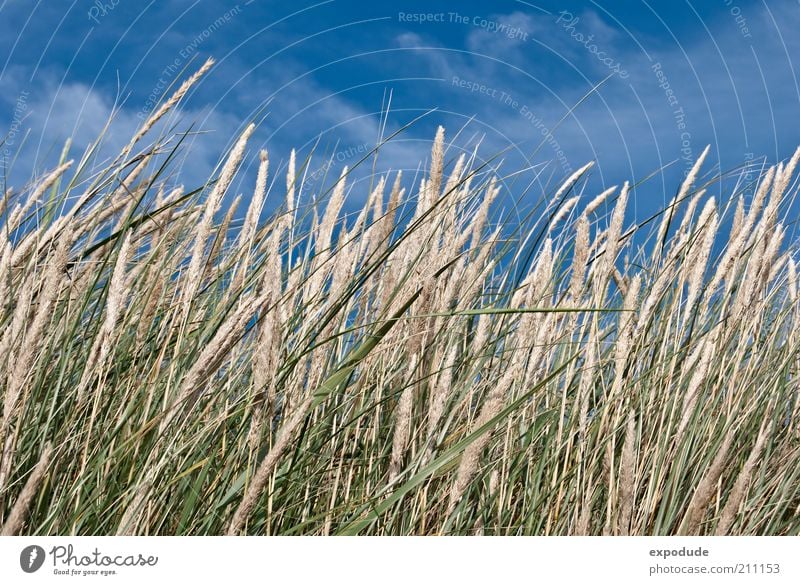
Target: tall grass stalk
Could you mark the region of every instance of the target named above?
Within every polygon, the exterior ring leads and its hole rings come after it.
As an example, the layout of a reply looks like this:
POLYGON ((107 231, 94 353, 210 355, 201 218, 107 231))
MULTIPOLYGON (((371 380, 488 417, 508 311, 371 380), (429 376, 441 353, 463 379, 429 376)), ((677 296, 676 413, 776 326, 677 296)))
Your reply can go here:
POLYGON ((591 163, 543 193, 530 215, 513 224, 504 219, 504 180, 474 157, 451 157, 443 127, 436 132, 427 173, 414 183, 397 173, 376 178, 353 215, 348 201, 360 187, 345 168, 327 192, 311 192, 293 151, 285 181, 268 181, 268 155, 247 148, 256 126, 247 124, 216 175, 201 189, 184 191, 169 168, 176 140, 162 136, 143 146, 159 120, 182 99, 210 62, 166 100, 107 168, 97 171, 90 156, 63 165, 2 198, 0 253, 0 521, 4 533, 163 534, 800 534, 800 430, 798 393, 800 326, 795 242, 787 242, 782 214, 795 194, 792 176, 800 155, 763 172, 752 201, 731 192, 735 207, 706 194, 712 178, 701 178, 705 149, 650 234, 628 222, 628 202, 635 192, 629 184, 584 196, 591 163), (241 222, 225 197, 235 179, 252 181, 253 196, 241 222), (256 177, 241 176, 249 156, 261 158, 256 177), (265 218, 266 201, 278 211, 265 218))

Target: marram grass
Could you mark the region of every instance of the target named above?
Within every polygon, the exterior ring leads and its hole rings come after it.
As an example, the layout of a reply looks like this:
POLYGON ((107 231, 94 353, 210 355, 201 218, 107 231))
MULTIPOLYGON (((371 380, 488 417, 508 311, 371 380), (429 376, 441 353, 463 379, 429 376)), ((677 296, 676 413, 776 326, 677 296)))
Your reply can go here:
MULTIPOLYGON (((224 201, 248 151, 249 125, 205 189, 168 188, 163 162, 169 144, 139 145, 158 120, 153 118, 103 171, 90 171, 90 156, 64 164, 0 200, 0 398, 0 522, 3 534, 800 534, 800 312, 796 264, 782 216, 795 190, 792 179, 800 154, 760 174, 752 200, 716 201, 699 184, 705 151, 668 206, 644 226, 625 225, 629 185, 584 198, 586 165, 550 194, 534 220, 514 226, 499 220, 501 182, 471 158, 449 159, 439 129, 423 181, 411 184, 398 173, 374 179, 362 209, 344 218, 351 182, 346 168, 320 203, 304 204, 303 166, 291 159, 286 183, 270 187, 268 154, 264 151, 242 221, 224 201), (279 211, 262 223, 264 201, 279 198, 279 211)), ((203 68, 153 115, 159 119, 181 99, 203 68)))

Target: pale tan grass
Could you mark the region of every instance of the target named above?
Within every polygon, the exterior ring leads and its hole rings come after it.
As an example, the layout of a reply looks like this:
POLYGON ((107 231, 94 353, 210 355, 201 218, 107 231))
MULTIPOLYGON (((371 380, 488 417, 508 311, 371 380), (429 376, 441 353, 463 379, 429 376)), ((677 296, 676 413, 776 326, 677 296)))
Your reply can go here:
POLYGON ((696 180, 701 167, 710 151, 710 145, 707 145, 698 157, 682 183, 678 193, 677 200, 680 201, 686 196, 696 180))
POLYGON ((395 422, 389 468, 389 482, 391 483, 395 481, 402 468, 402 464, 408 444, 412 426, 413 396, 415 385, 413 381, 417 366, 418 359, 416 354, 412 354, 409 359, 408 368, 408 379, 400 396, 395 413, 395 422))
POLYGON ((218 210, 223 197, 244 155, 246 145, 249 138, 255 130, 255 124, 250 124, 242 134, 229 155, 218 179, 205 203, 203 214, 197 229, 191 254, 190 262, 186 272, 183 298, 184 312, 188 311, 188 307, 201 283, 203 265, 205 258, 205 248, 211 233, 213 219, 218 210))
POLYGON ((23 531, 29 512, 32 501, 37 494, 47 471, 49 467, 53 452, 53 445, 48 442, 44 447, 40 457, 36 465, 28 477, 24 486, 13 505, 10 514, 4 523, 0 532, 0 536, 13 536, 18 535, 23 531))
POLYGON ((653 249, 650 257, 652 262, 656 262, 661 258, 663 250, 663 246, 666 238, 667 232, 675 213, 675 210, 678 204, 677 194, 671 199, 669 204, 665 208, 662 214, 662 218, 653 245, 653 249))
POLYGON ((641 274, 637 274, 633 278, 624 296, 623 305, 623 313, 620 317, 618 337, 614 349, 614 359, 615 363, 614 378, 609 395, 609 400, 613 401, 623 388, 625 367, 632 355, 634 335, 637 329, 639 298, 642 282, 641 274))
POLYGON ((611 216, 609 227, 606 233, 606 243, 595 283, 597 289, 596 296, 600 298, 605 297, 605 292, 610 278, 614 268, 617 256, 620 250, 620 240, 629 193, 629 187, 628 182, 625 182, 621 190, 616 204, 611 216))
POLYGON ((251 448, 255 449, 259 443, 265 420, 271 420, 276 399, 275 380, 278 368, 286 309, 281 290, 282 268, 280 253, 280 233, 273 231, 266 245, 267 255, 264 272, 259 287, 267 296, 270 307, 260 315, 256 345, 253 352, 252 363, 254 396, 253 417, 248 435, 251 448))
POLYGON ((476 249, 489 218, 489 212, 492 206, 500 192, 500 188, 497 184, 496 178, 492 176, 485 190, 483 198, 471 224, 470 249, 476 249))
POLYGON ((575 205, 576 205, 580 198, 579 196, 573 196, 564 202, 564 203, 553 217, 548 227, 548 232, 552 232, 558 224, 566 218, 575 205))
POLYGON ((14 363, 14 358, 17 352, 16 342, 20 339, 27 320, 31 306, 34 290, 38 281, 38 275, 35 270, 30 270, 28 274, 21 280, 17 295, 15 299, 9 299, 9 303, 14 302, 14 310, 11 316, 10 323, 0 335, 0 356, 8 356, 9 363, 14 363))
POLYGON ((295 149, 292 149, 290 153, 290 157, 287 169, 286 182, 286 187, 287 191, 286 195, 287 219, 290 224, 291 222, 291 218, 296 208, 296 185, 297 181, 296 176, 296 154, 295 149))
POLYGON ((747 487, 753 473, 761 458, 767 440, 774 423, 765 421, 762 425, 754 445, 731 490, 718 522, 715 533, 718 536, 728 535, 746 495, 747 487))
POLYGON ((153 126, 177 104, 200 78, 212 67, 215 62, 212 58, 208 58, 201 68, 180 85, 176 92, 154 112, 151 114, 134 136, 130 142, 123 150, 121 154, 121 158, 125 158, 131 151, 135 144, 151 130, 153 126))
POLYGON ((686 312, 687 318, 701 291, 707 266, 716 236, 719 220, 715 205, 715 200, 710 198, 701 213, 698 224, 701 236, 699 247, 696 254, 691 252, 692 263, 689 269, 687 278, 688 284, 688 290, 686 299, 686 312))
POLYGON ((587 171, 594 166, 594 161, 591 161, 573 172, 562 184, 556 192, 553 198, 554 201, 558 201, 562 195, 569 191, 587 171))
POLYGON ((288 417, 280 429, 272 446, 260 463, 246 490, 243 498, 233 515, 227 529, 227 535, 237 535, 241 533, 251 513, 262 493, 274 468, 289 445, 296 431, 308 413, 313 403, 313 394, 309 393, 288 417))
POLYGON ((463 152, 459 156, 448 177, 443 190, 443 195, 449 194, 454 192, 458 184, 462 182, 463 173, 465 166, 466 156, 463 152))
POLYGON ((10 230, 14 230, 20 226, 23 219, 33 206, 39 203, 42 195, 56 183, 61 177, 73 164, 74 160, 69 160, 59 166, 48 174, 36 187, 33 192, 28 195, 24 204, 18 204, 12 212, 10 216, 6 221, 6 225, 10 230))
POLYGON ((324 214, 315 232, 314 255, 309 269, 310 274, 303 293, 305 298, 309 300, 318 300, 332 271, 332 267, 329 261, 333 256, 333 233, 345 200, 346 178, 349 167, 345 166, 334 188, 324 214))
POLYGON ((738 236, 743 225, 745 215, 744 198, 741 194, 738 198, 732 222, 732 225, 729 236, 729 241, 735 240, 738 236))
MULTIPOLYGON (((212 269, 206 271, 211 274, 211 280, 215 280, 219 277, 227 270, 226 261, 228 260, 226 245, 231 224, 241 202, 242 197, 239 193, 229 205, 227 210, 223 218, 215 232, 213 243, 208 255, 208 259, 207 266, 212 269)), ((227 296, 231 289, 226 290, 226 298, 227 296)), ((234 258, 239 254, 233 254, 234 258)), ((238 261, 234 267, 238 266, 238 261)))
POLYGON ((445 129, 440 125, 437 129, 432 148, 429 175, 429 180, 425 183, 425 187, 421 192, 422 210, 427 211, 439 195, 443 176, 444 156, 444 145, 445 129))
POLYGON ((383 202, 386 178, 381 176, 377 184, 370 194, 367 204, 364 209, 363 217, 360 215, 358 220, 348 236, 348 238, 355 238, 357 233, 363 231, 363 236, 360 240, 359 245, 359 256, 378 250, 381 244, 382 230, 374 224, 380 221, 383 216, 383 202), (372 215, 372 223, 367 226, 367 211, 371 211, 372 215))
POLYGON ((245 330, 247 322, 266 305, 269 300, 267 293, 256 297, 252 296, 241 303, 233 315, 224 321, 214 335, 203 348, 193 365, 189 369, 182 380, 176 398, 158 427, 162 434, 179 413, 179 407, 190 408, 200 392, 208 381, 208 377, 215 372, 230 350, 238 341, 245 330))
POLYGON ((721 258, 717 263, 717 268, 706 288, 711 294, 728 277, 730 272, 743 250, 763 204, 775 176, 776 167, 770 167, 762 178, 756 191, 750 211, 745 217, 741 225, 736 231, 736 236, 731 238, 726 249, 721 258))
POLYGON ((224 361, 228 353, 243 335, 246 326, 254 314, 261 310, 268 300, 266 294, 256 297, 252 296, 240 304, 235 313, 222 324, 202 350, 194 363, 185 374, 172 404, 168 405, 158 426, 159 444, 164 447, 164 452, 154 448, 143 467, 145 473, 142 479, 134 488, 132 501, 125 507, 116 534, 135 534, 137 529, 137 519, 149 498, 157 477, 159 469, 168 462, 173 444, 168 441, 175 436, 166 432, 173 423, 179 421, 181 413, 187 413, 198 399, 209 378, 224 361), (156 464, 155 458, 160 457, 161 462, 156 464))
POLYGON ((10 300, 8 297, 8 291, 10 287, 11 275, 10 267, 12 255, 12 246, 10 241, 3 237, 4 242, 0 251, 0 315, 5 310, 6 306, 10 306, 10 300))
MULTIPOLYGON (((489 433, 484 433, 468 445, 463 452, 449 495, 448 516, 452 515, 454 511, 479 469, 481 453, 490 439, 489 433)), ((481 408, 480 413, 473 423, 472 428, 478 428, 486 424, 499 413, 505 402, 505 397, 510 391, 516 377, 521 373, 518 368, 509 367, 501 379, 493 386, 489 390, 481 408)))
POLYGON ((610 187, 602 192, 589 202, 584 209, 583 214, 588 217, 593 213, 606 201, 608 197, 616 191, 617 185, 610 187))
POLYGON ((617 535, 628 536, 630 532, 635 501, 636 469, 637 463, 636 430, 636 417, 633 410, 629 409, 628 414, 619 471, 619 510, 617 526, 617 535))
POLYGON ((729 452, 735 436, 734 426, 729 426, 727 431, 711 462, 696 487, 690 500, 677 532, 682 535, 695 535, 699 533, 710 503, 715 493, 717 483, 725 468, 729 452))
POLYGON ((104 320, 89 353, 89 358, 84 366, 81 380, 78 386, 78 402, 82 401, 85 392, 91 378, 104 369, 108 357, 111 351, 114 336, 117 331, 117 322, 126 304, 126 294, 125 287, 127 266, 132 252, 132 234, 128 233, 122 242, 113 271, 109 280, 104 320))
MULTIPOLYGON (((700 201, 705 194, 705 189, 697 190, 691 198, 684 212, 680 223, 672 239, 672 248, 681 247, 686 240, 688 232, 693 224, 694 216, 695 212, 700 201)), ((667 255, 674 257, 675 253, 671 251, 667 255)))
POLYGON ((589 259, 590 245, 590 224, 588 219, 585 214, 582 214, 577 221, 576 225, 575 246, 572 261, 571 274, 571 278, 569 286, 569 291, 574 303, 579 302, 584 285, 585 274, 589 259))
POLYGON ((681 418, 676 433, 676 440, 680 440, 687 428, 692 417, 696 410, 695 407, 698 400, 700 391, 710 367, 712 358, 714 353, 714 346, 708 339, 703 339, 696 350, 699 357, 697 361, 697 365, 692 374, 683 401, 683 406, 681 412, 681 418))
POLYGON ((349 167, 345 166, 342 171, 333 191, 319 226, 316 245, 318 254, 321 254, 325 249, 329 254, 333 247, 333 233, 335 226, 338 221, 345 199, 346 179, 349 167))
MULTIPOLYGON (((500 412, 514 383, 524 376, 524 363, 523 352, 517 351, 512 354, 510 364, 497 384, 490 388, 478 416, 471 426, 471 431, 487 423, 500 412)), ((466 447, 460 461, 450 492, 448 508, 448 515, 452 514, 478 470, 481 454, 492 435, 487 432, 478 437, 466 447)), ((548 238, 543 245, 533 270, 528 275, 512 301, 512 306, 519 306, 521 291, 525 296, 526 306, 531 307, 538 301, 551 278, 553 261, 551 240, 548 238)), ((531 330, 529 324, 533 318, 532 313, 524 313, 520 319, 521 324, 518 330, 526 334, 531 330)))
POLYGON ((448 353, 446 358, 442 364, 436 381, 429 396, 429 400, 427 420, 427 455, 429 459, 435 451, 437 444, 436 435, 440 421, 445 412, 446 403, 452 388, 453 374, 458 348, 457 346, 453 346, 448 353))
MULTIPOLYGON (((4 489, 10 472, 15 450, 15 436, 12 431, 15 418, 24 405, 25 395, 25 380, 32 375, 46 326, 53 316, 51 310, 59 294, 63 271, 68 261, 71 238, 68 234, 58 244, 49 261, 37 300, 34 315, 21 340, 18 350, 14 352, 10 371, 7 378, 3 404, 3 415, 0 424, 0 447, 2 451, 0 458, 0 494, 4 489)), ((26 315, 29 305, 27 300, 18 304, 26 308, 20 314, 26 315)))

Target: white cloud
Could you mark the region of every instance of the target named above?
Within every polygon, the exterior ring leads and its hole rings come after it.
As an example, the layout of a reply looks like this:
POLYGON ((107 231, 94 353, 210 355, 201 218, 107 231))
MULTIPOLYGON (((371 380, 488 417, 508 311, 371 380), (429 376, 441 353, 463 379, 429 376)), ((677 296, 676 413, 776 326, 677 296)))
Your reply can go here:
MULTIPOLYGON (((13 108, 13 101, 20 94, 27 94, 25 115, 11 151, 17 157, 8 182, 18 187, 34 175, 54 166, 66 140, 71 139, 70 157, 78 160, 103 133, 107 122, 111 119, 95 158, 95 165, 99 167, 120 152, 141 125, 140 109, 124 106, 115 108, 113 97, 79 82, 60 82, 52 75, 41 76, 36 85, 26 86, 21 75, 9 75, 0 79, 0 92, 7 108, 13 108), (27 135, 27 139, 23 144, 21 135, 27 135)), ((203 133, 189 138, 184 151, 189 158, 177 158, 174 169, 188 188, 200 186, 204 183, 241 123, 238 118, 207 108, 180 108, 157 125, 143 143, 152 142, 174 124, 177 132, 186 130, 194 123, 193 131, 203 133)))

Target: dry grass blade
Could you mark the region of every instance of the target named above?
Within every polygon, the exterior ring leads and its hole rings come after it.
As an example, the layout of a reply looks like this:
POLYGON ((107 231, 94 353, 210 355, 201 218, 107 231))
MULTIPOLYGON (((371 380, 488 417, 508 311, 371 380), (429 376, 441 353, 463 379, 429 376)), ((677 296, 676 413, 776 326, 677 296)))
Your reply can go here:
MULTIPOLYGON (((308 181, 302 151, 271 155, 288 161, 279 201, 270 201, 266 150, 259 155, 252 196, 231 194, 258 129, 248 123, 205 186, 182 189, 173 145, 189 144, 166 136, 141 154, 132 151, 211 66, 210 60, 157 109, 107 169, 89 152, 68 182, 66 162, 3 198, 0 216, 0 514, 4 534, 625 534, 798 534, 797 388, 800 318, 794 233, 786 212, 796 203, 799 150, 789 160, 760 172, 752 203, 707 196, 700 178, 710 151, 704 149, 656 227, 642 222, 631 199, 650 185, 611 187, 584 202, 591 162, 547 190, 527 181, 526 199, 509 208, 524 172, 501 177, 474 152, 453 155, 440 126, 432 140, 427 170, 370 176, 360 160, 324 182, 308 181)), ((720 192, 740 188, 719 175, 720 192)))

